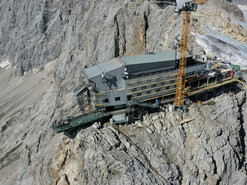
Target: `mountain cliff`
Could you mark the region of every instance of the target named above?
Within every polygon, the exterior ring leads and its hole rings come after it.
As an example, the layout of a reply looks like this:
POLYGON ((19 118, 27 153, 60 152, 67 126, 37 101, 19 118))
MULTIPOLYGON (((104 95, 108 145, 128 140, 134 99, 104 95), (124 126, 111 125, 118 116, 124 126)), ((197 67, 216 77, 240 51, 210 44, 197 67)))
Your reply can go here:
MULTIPOLYGON (((73 141, 62 134, 56 134, 51 130, 51 125, 54 121, 69 115, 78 114, 79 110, 74 96, 73 91, 82 81, 80 73, 83 67, 106 61, 116 56, 139 54, 149 51, 158 52, 173 48, 176 40, 181 34, 182 17, 174 15, 175 5, 158 6, 155 1, 141 0, 87 0, 83 1, 75 0, 66 1, 60 0, 25 0, 21 1, 9 0, 1 0, 0 5, 0 88, 0 184, 127 184, 246 184, 246 142, 247 116, 246 91, 242 89, 227 93, 221 92, 207 102, 201 105, 193 104, 189 107, 189 114, 193 121, 181 125, 177 125, 175 114, 170 112, 164 106, 164 111, 152 114, 146 114, 143 122, 138 121, 134 124, 123 126, 114 126, 107 123, 99 129, 95 126, 88 127, 78 133, 73 141)), ((209 0, 206 4, 200 5, 197 11, 192 13, 190 50, 193 55, 205 53, 246 67, 247 33, 245 25, 244 10, 246 4, 243 0, 239 8, 238 2, 218 1, 209 0)))

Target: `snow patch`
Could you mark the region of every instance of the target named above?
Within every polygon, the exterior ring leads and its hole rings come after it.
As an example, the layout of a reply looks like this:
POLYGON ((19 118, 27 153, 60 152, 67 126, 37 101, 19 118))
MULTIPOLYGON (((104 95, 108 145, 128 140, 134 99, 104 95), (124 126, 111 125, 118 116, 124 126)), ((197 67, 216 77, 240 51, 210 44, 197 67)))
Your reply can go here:
POLYGON ((235 24, 239 24, 240 25, 246 30, 247 30, 247 22, 244 22, 236 20, 231 20, 231 23, 235 24))
POLYGON ((0 69, 7 69, 11 67, 11 65, 9 61, 7 59, 6 61, 2 61, 0 64, 0 69))
POLYGON ((247 11, 247 6, 245 5, 238 5, 239 9, 243 11, 247 11))
POLYGON ((247 22, 247 6, 245 5, 238 5, 238 8, 242 11, 246 22, 247 22))
POLYGON ((217 56, 217 58, 221 59, 221 60, 230 62, 233 64, 239 65, 243 69, 247 69, 247 44, 243 44, 232 38, 222 34, 214 32, 208 28, 203 29, 208 34, 206 35, 202 35, 195 33, 191 34, 195 35, 196 41, 205 51, 207 55, 208 54, 212 57, 217 56))

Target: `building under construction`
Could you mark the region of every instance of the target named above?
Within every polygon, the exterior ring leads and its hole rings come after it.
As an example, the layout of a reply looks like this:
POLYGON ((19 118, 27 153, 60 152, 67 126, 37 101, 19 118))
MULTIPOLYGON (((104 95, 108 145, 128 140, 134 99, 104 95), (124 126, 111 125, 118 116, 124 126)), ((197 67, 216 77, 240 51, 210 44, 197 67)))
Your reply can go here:
MULTIPOLYGON (((136 55, 132 56, 118 57, 103 63, 83 69, 82 74, 85 78, 85 82, 79 90, 78 88, 77 96, 81 108, 84 109, 84 106, 90 104, 93 110, 108 111, 126 108, 127 102, 154 102, 158 100, 163 102, 171 100, 176 91, 177 73, 178 63, 179 56, 175 56, 175 51, 167 51, 159 54, 151 53, 144 55, 136 55)), ((194 60, 189 56, 187 60, 187 76, 192 76, 196 74, 201 74, 205 69, 205 64, 194 60)))
POLYGON ((208 0, 197 0, 194 2, 185 2, 182 8, 176 10, 176 13, 183 13, 182 33, 181 37, 180 52, 174 51, 168 51, 157 54, 150 52, 145 55, 141 55, 118 57, 100 64, 86 68, 81 72, 85 80, 75 91, 78 103, 82 112, 87 113, 82 115, 57 122, 52 125, 57 133, 62 132, 70 136, 77 127, 110 118, 113 123, 120 123, 133 121, 135 117, 135 112, 138 112, 138 116, 142 114, 143 109, 158 109, 159 102, 164 103, 175 100, 174 105, 180 108, 184 106, 184 101, 186 97, 193 96, 200 94, 205 94, 220 87, 224 87, 237 81, 233 76, 234 72, 232 68, 226 65, 218 67, 207 65, 194 59, 188 55, 188 47, 191 12, 196 10, 198 5, 208 0))
MULTIPOLYGON (((158 54, 151 52, 144 55, 139 55, 118 57, 100 64, 85 68, 82 72, 85 81, 74 91, 80 108, 82 112, 87 113, 80 116, 63 120, 53 124, 53 128, 58 132, 62 132, 74 129, 79 126, 94 122, 112 118, 113 123, 119 123, 128 122, 134 116, 134 112, 146 109, 157 109, 159 103, 165 103, 174 101, 176 92, 177 76, 180 56, 179 52, 173 51, 168 51, 158 54)), ((206 63, 195 60, 190 55, 187 57, 186 76, 186 95, 187 97, 205 93, 217 88, 230 84, 236 81, 233 77, 233 69, 226 66, 222 66, 217 69, 214 67, 206 67, 206 63)))

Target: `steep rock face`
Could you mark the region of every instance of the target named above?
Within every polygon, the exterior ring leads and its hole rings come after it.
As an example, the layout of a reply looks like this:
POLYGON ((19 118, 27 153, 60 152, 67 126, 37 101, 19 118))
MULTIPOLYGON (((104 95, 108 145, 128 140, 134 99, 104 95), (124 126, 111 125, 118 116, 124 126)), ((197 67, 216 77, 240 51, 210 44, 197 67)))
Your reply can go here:
POLYGON ((192 14, 192 38, 194 38, 196 42, 192 39, 191 42, 192 51, 195 53, 201 52, 200 51, 197 46, 199 45, 203 48, 204 52, 212 58, 216 57, 221 60, 230 62, 234 64, 239 65, 245 70, 247 67, 246 61, 247 57, 246 53, 247 45, 247 24, 244 16, 244 12, 239 9, 237 5, 232 5, 232 3, 225 1, 209 1, 204 4, 199 6, 198 10, 192 14))
POLYGON ((245 20, 242 12, 238 7, 224 1, 209 1, 203 5, 199 6, 197 11, 194 13, 193 24, 194 25, 196 29, 201 29, 203 32, 203 28, 207 27, 211 29, 216 32, 221 33, 225 35, 231 36, 233 38, 245 44, 247 44, 246 36, 247 34, 247 30, 245 29, 241 26, 237 24, 233 24, 232 21, 235 20, 245 22, 245 20), (216 10, 215 12, 216 7, 221 7, 216 10), (198 18, 201 17, 201 19, 198 18))
MULTIPOLYGON (((20 75, 34 67, 40 68, 46 63, 58 59, 58 64, 56 74, 63 80, 67 74, 66 72, 70 73, 68 65, 71 69, 75 64, 81 66, 78 71, 85 65, 90 65, 107 60, 115 56, 124 55, 140 54, 149 51, 159 52, 169 48, 173 48, 175 37, 181 34, 181 16, 177 17, 174 14, 174 6, 169 6, 162 9, 154 3, 145 0, 137 1, 113 1, 109 0, 97 1, 61 1, 57 0, 53 1, 41 0, 35 2, 27 0, 21 3, 12 0, 1 2, 1 14, 0 25, 2 25, 0 32, 0 60, 9 60, 17 69, 16 74, 20 75)), ((215 31, 228 35, 246 44, 246 31, 239 25, 235 25, 228 20, 235 19, 239 21, 244 21, 243 15, 236 5, 222 1, 209 1, 204 5, 200 5, 198 11, 193 16, 192 31, 201 32, 204 27, 209 27, 215 31)), ((193 50, 200 49, 192 37, 191 42, 193 50)))
MULTIPOLYGON (((78 1, 32 1, 26 0, 22 2, 11 1, 0 1, 0 22, 1 26, 0 35, 0 61, 10 61, 14 67, 0 71, 0 167, 0 184, 108 184, 114 184, 118 183, 127 184, 193 184, 216 184, 216 182, 223 184, 245 183, 246 178, 244 169, 246 152, 245 151, 246 109, 245 96, 244 92, 235 96, 224 95, 215 100, 215 107, 205 106, 199 107, 195 105, 190 108, 190 116, 196 120, 182 126, 177 126, 176 115, 167 111, 158 114, 146 115, 143 123, 139 122, 131 126, 114 127, 106 124, 101 130, 90 127, 81 131, 73 141, 61 135, 56 135, 51 129, 51 124, 56 120, 79 111, 72 91, 81 80, 80 71, 86 65, 92 65, 119 55, 131 55, 150 51, 159 52, 173 47, 175 37, 181 34, 181 16, 173 17, 174 6, 169 6, 164 9, 149 1, 114 1, 110 0, 78 1), (225 106, 220 104, 225 101, 225 106), (216 107, 215 111, 209 112, 216 107)), ((200 47, 194 45, 194 48, 202 51, 200 47)))
POLYGON ((229 0, 229 2, 232 2, 237 4, 246 5, 247 1, 245 0, 229 0))
MULTIPOLYGON (((49 1, 45 0, 35 1, 36 2, 27 0, 22 3, 18 3, 14 1, 1 1, 2 12, 7 9, 8 13, 1 13, 1 23, 2 27, 0 36, 1 44, 1 50, 0 48, 1 59, 9 59, 17 68, 17 72, 22 75, 24 72, 29 70, 33 67, 40 67, 44 64, 58 58, 59 62, 59 73, 64 73, 69 63, 79 61, 82 66, 86 64, 94 64, 100 61, 105 61, 114 56, 135 54, 145 52, 148 44, 157 44, 153 40, 149 42, 147 32, 150 22, 159 22, 159 25, 168 25, 174 8, 170 7, 166 11, 162 11, 157 5, 144 1, 135 2, 127 1, 113 1, 108 0, 100 1, 49 1), (154 15, 149 16, 152 11, 154 15)), ((165 31, 156 33, 157 24, 149 29, 152 30, 150 37, 156 34, 156 40, 161 40, 165 35, 165 31)), ((64 78, 64 74, 60 75, 64 78)))
POLYGON ((56 155, 54 159, 53 170, 57 172, 57 176, 54 180, 58 181, 66 175, 69 183, 74 184, 96 184, 100 182, 102 184, 108 183, 113 184, 117 183, 124 184, 142 184, 140 183, 154 184, 245 184, 247 180, 245 165, 245 144, 243 132, 244 123, 241 120, 242 108, 246 106, 246 102, 240 101, 246 99, 246 93, 242 91, 235 96, 225 94, 210 100, 210 103, 199 105, 194 104, 189 107, 189 117, 192 121, 183 125, 178 125, 176 118, 176 114, 168 112, 163 112, 145 115, 143 122, 137 121, 135 124, 127 126, 112 126, 107 123, 103 129, 96 129, 92 127, 82 130, 74 140, 70 140, 63 136, 63 141, 56 147, 56 155))

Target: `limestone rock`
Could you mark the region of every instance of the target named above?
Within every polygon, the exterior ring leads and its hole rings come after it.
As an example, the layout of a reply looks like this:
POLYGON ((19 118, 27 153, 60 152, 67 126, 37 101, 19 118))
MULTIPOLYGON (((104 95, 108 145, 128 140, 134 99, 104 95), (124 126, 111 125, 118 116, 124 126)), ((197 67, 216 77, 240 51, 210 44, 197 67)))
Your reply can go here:
POLYGON ((66 174, 63 174, 61 178, 59 180, 57 184, 58 185, 68 185, 71 184, 67 181, 67 177, 66 174))
MULTIPOLYGON (((148 51, 159 52, 173 48, 175 38, 181 34, 181 26, 182 16, 174 16, 174 6, 170 5, 162 9, 154 1, 144 0, 137 1, 129 0, 122 1, 104 0, 77 0, 71 1, 25 0, 21 1, 9 0, 1 0, 0 5, 0 63, 9 61, 12 67, 0 69, 0 184, 45 184, 168 184, 246 184, 246 165, 247 151, 246 147, 247 113, 246 93, 243 89, 216 96, 210 100, 214 105, 200 105, 192 104, 188 109, 188 115, 194 120, 183 125, 178 125, 175 112, 170 112, 166 109, 158 113, 145 113, 143 122, 137 121, 137 124, 123 125, 111 125, 110 123, 89 125, 79 131, 74 139, 70 139, 62 134, 56 134, 51 128, 52 123, 67 116, 80 114, 73 91, 83 80, 81 76, 81 71, 84 67, 100 63, 118 56, 142 54, 148 51)), ((198 11, 192 13, 193 19, 191 29, 195 35, 191 36, 189 47, 196 54, 204 51, 196 42, 198 34, 203 34, 204 26, 232 37, 243 43, 246 43, 246 33, 241 26, 232 24, 231 20, 244 21, 243 16, 235 4, 224 1, 211 1, 199 7, 198 11)), ((234 48, 231 44, 227 44, 205 34, 207 42, 211 41, 213 47, 216 42, 225 50, 225 46, 234 48)), ((240 48, 235 48, 236 54, 240 48)))

